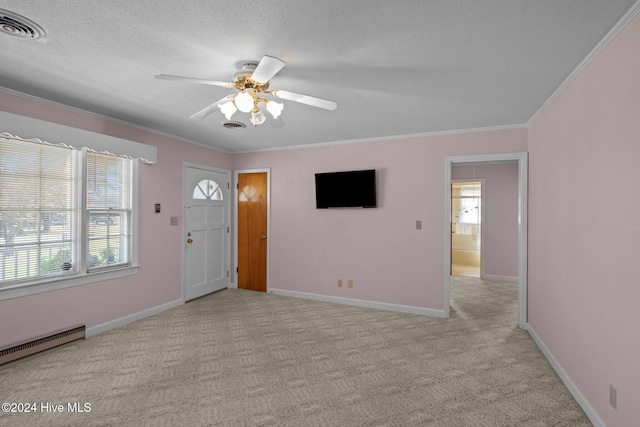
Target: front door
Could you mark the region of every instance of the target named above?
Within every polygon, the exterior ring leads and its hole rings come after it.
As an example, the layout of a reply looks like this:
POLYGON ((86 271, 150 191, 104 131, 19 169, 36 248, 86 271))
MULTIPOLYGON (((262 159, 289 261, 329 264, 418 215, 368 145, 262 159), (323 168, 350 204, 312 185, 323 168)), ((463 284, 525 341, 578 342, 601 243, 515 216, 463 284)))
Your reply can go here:
POLYGON ((267 192, 268 176, 267 172, 238 173, 238 198, 237 202, 238 218, 238 271, 237 276, 238 288, 266 292, 267 288, 267 204, 268 196, 267 192))
POLYGON ((229 194, 230 172, 208 168, 203 166, 185 165, 184 170, 184 178, 185 187, 183 191, 184 205, 184 296, 187 301, 228 287, 229 281, 229 194))

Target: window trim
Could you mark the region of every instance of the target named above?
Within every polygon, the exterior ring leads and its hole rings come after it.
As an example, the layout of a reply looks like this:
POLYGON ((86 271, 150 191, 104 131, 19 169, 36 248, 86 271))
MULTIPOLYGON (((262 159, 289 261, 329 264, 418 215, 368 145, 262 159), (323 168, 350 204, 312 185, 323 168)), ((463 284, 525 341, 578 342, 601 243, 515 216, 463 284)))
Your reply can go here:
MULTIPOLYGON (((126 265, 120 265, 109 268, 98 269, 88 272, 86 256, 80 257, 81 262, 76 271, 64 273, 47 277, 41 277, 34 279, 27 279, 0 286, 0 301, 68 288, 87 284, 110 280, 137 274, 139 269, 138 259, 139 189, 139 159, 132 159, 131 194, 132 201, 131 222, 130 262, 126 265)), ((88 213, 86 207, 86 153, 87 149, 83 147, 79 154, 81 161, 80 165, 81 171, 78 175, 78 197, 82 199, 78 209, 80 224, 77 225, 79 232, 78 238, 79 250, 84 251, 88 244, 87 226, 88 220, 88 213)), ((26 138, 6 133, 2 133, 5 136, 29 142, 26 138)), ((37 141, 43 143, 48 142, 35 138, 30 141, 37 141)), ((0 127, 5 124, 0 121, 0 127)))
POLYGON ((0 301, 10 299, 63 289, 82 285, 109 280, 137 274, 140 265, 133 265, 125 267, 119 268, 114 268, 107 271, 103 270, 94 272, 74 273, 65 274, 35 281, 18 282, 0 289, 0 301))
POLYGON ((30 140, 46 139, 47 143, 54 145, 59 144, 73 147, 78 149, 87 148, 93 151, 108 153, 117 156, 122 156, 134 159, 139 159, 147 164, 154 164, 157 160, 157 147, 86 130, 71 127, 11 113, 0 111, 0 133, 7 133, 18 139, 30 140))

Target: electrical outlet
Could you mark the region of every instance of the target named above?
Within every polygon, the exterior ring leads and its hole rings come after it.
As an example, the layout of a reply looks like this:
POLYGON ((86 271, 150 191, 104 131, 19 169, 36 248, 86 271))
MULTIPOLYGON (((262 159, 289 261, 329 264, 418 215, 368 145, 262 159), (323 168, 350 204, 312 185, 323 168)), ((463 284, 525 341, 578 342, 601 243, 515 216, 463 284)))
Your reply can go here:
POLYGON ((342 279, 338 279, 338 287, 342 287, 343 285, 343 281, 342 279))
POLYGON ((348 282, 348 288, 353 288, 353 280, 349 279, 348 282))
POLYGON ((617 409, 617 392, 616 388, 612 385, 610 385, 610 405, 615 409, 617 409))

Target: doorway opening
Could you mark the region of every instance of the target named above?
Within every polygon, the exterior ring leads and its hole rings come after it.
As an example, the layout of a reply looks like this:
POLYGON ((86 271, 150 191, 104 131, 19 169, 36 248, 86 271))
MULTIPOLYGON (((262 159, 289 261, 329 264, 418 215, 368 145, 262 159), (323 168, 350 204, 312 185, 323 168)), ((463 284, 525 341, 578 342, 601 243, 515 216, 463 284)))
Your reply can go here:
POLYGON ((468 181, 454 181, 451 184, 451 276, 482 277, 482 257, 483 233, 484 229, 482 224, 483 208, 482 199, 484 182, 480 180, 468 181))
POLYGON ((518 168, 517 239, 517 249, 518 313, 518 326, 526 329, 527 321, 527 218, 528 152, 518 152, 516 153, 508 153, 456 156, 446 156, 445 161, 445 182, 444 249, 444 306, 445 316, 449 318, 450 306, 451 258, 452 230, 451 223, 452 169, 453 165, 466 165, 517 162, 518 168))

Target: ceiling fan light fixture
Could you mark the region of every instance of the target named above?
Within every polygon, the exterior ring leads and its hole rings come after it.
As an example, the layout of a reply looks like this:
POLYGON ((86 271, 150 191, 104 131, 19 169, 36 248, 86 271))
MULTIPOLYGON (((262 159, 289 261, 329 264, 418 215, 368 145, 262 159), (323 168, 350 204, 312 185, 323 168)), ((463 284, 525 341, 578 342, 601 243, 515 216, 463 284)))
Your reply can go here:
POLYGON ((238 110, 245 113, 251 112, 253 110, 255 102, 253 97, 248 93, 243 91, 243 92, 237 94, 235 98, 235 105, 238 110))
POLYGON ((284 104, 273 101, 268 101, 266 104, 266 108, 268 112, 272 115, 275 120, 279 117, 283 110, 284 104))
POLYGON ((237 111, 244 113, 251 113, 250 121, 255 127, 266 122, 266 115, 260 110, 259 103, 264 104, 264 108, 271 114, 274 120, 273 128, 283 127, 282 121, 278 120, 285 106, 281 103, 265 99, 262 95, 270 95, 277 99, 279 98, 307 105, 332 111, 336 109, 337 105, 334 101, 277 89, 269 89, 270 81, 285 65, 284 61, 272 56, 265 55, 258 63, 247 63, 243 65, 241 70, 233 75, 233 82, 226 82, 197 78, 164 74, 155 75, 156 79, 182 81, 237 89, 237 93, 225 97, 189 117, 193 119, 202 119, 219 109, 223 113, 227 120, 223 125, 229 128, 236 128, 243 123, 230 121, 237 111))
POLYGON ((232 100, 227 102, 219 105, 219 108, 225 116, 227 120, 230 120, 234 113, 238 110, 234 104, 232 100))
POLYGON ((252 111, 250 120, 253 125, 256 126, 262 124, 266 121, 266 116, 257 108, 252 111))

